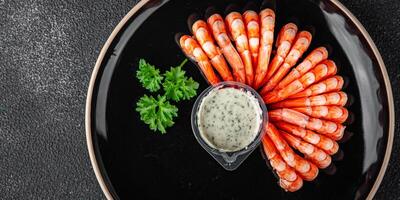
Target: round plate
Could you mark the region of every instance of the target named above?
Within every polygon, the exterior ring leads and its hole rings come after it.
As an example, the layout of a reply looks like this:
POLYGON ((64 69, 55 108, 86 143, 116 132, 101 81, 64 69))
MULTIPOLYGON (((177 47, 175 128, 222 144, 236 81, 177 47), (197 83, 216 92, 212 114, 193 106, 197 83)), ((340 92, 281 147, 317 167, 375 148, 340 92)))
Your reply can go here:
MULTIPOLYGON (((285 193, 277 184, 277 180, 261 155, 260 151, 254 151, 244 163, 235 171, 225 171, 195 140, 190 125, 190 113, 194 100, 178 103, 179 115, 174 126, 164 135, 151 132, 147 126, 141 122, 135 108, 136 101, 146 92, 140 85, 134 76, 139 58, 144 58, 164 71, 184 60, 184 55, 175 43, 174 36, 176 32, 188 32, 186 19, 193 12, 203 13, 206 8, 211 5, 211 1, 180 0, 170 1, 142 0, 122 20, 115 29, 103 48, 98 59, 89 85, 86 110, 86 126, 88 147, 92 164, 98 180, 107 198, 112 199, 132 199, 136 197, 157 198, 216 199, 254 199, 258 198, 281 199, 357 199, 372 198, 380 184, 390 156, 394 127, 394 115, 393 100, 389 81, 383 61, 371 39, 363 27, 345 7, 335 0, 328 1, 306 0, 297 1, 287 0, 277 0, 277 30, 289 19, 295 17, 299 22, 300 27, 311 26, 315 28, 315 36, 309 51, 320 45, 327 44, 332 48, 331 59, 335 60, 340 68, 339 74, 348 79, 348 85, 345 90, 351 97, 353 102, 348 108, 355 116, 354 122, 345 129, 354 135, 340 146, 344 153, 343 159, 334 162, 337 169, 336 174, 328 175, 322 171, 315 181, 305 183, 300 191, 293 193, 285 193)), ((199 93, 208 86, 195 65, 191 63, 185 66, 186 73, 200 83, 199 93)), ((212 4, 222 10, 233 1, 221 0, 212 4)), ((242 6, 248 1, 242 0, 234 2, 242 6)))

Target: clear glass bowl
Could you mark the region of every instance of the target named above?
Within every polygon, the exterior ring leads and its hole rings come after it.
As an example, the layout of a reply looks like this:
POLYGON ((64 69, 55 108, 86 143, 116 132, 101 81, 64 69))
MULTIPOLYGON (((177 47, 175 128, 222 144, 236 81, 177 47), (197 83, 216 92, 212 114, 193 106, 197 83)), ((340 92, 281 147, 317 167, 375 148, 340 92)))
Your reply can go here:
POLYGON ((268 115, 266 106, 261 97, 254 89, 244 84, 236 82, 226 81, 228 82, 222 82, 216 85, 209 87, 200 94, 194 104, 191 115, 191 124, 194 135, 200 145, 225 169, 231 171, 237 169, 240 165, 252 152, 260 143, 264 133, 264 126, 267 122, 268 115), (205 97, 212 91, 228 87, 232 87, 241 90, 245 92, 250 92, 258 101, 260 107, 262 111, 262 114, 260 122, 262 123, 254 140, 246 147, 240 150, 232 152, 221 151, 208 145, 201 135, 200 131, 198 127, 198 116, 197 114, 204 97, 205 97))

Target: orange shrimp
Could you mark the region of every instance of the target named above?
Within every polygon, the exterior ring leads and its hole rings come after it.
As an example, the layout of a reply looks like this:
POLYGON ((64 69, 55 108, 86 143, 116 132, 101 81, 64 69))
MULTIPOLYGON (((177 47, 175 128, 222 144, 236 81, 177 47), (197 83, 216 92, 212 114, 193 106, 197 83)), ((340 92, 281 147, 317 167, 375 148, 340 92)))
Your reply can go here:
POLYGON ((262 139, 262 146, 264 151, 271 166, 278 176, 280 180, 279 181, 279 185, 284 189, 287 191, 293 192, 298 190, 302 187, 303 183, 303 181, 301 177, 297 175, 295 171, 289 166, 286 163, 282 158, 275 147, 271 140, 270 140, 268 136, 264 135, 262 139))
POLYGON ((258 15, 255 11, 249 10, 248 10, 243 13, 243 17, 247 30, 248 37, 250 50, 252 55, 252 61, 253 71, 254 73, 258 62, 258 55, 260 39, 260 30, 259 19, 258 15))
POLYGON ((261 31, 261 35, 259 51, 258 56, 258 64, 256 68, 255 75, 254 84, 253 84, 255 89, 259 88, 264 79, 267 72, 271 54, 274 37, 275 16, 275 12, 271 9, 267 8, 260 12, 261 31))
POLYGON ((287 191, 292 192, 294 192, 300 189, 303 185, 303 181, 301 177, 299 176, 296 177, 298 178, 294 181, 293 182, 282 179, 281 178, 279 183, 281 187, 287 191))
POLYGON ((268 112, 270 121, 284 121, 298 126, 312 130, 318 133, 323 134, 329 137, 341 139, 344 133, 345 126, 338 123, 333 122, 310 117, 297 111, 291 109, 285 108, 280 109, 276 109, 268 112))
POLYGON ((344 82, 343 78, 337 75, 332 77, 315 84, 312 85, 306 89, 296 94, 290 96, 287 98, 297 98, 304 97, 313 96, 329 92, 334 92, 339 91, 342 89, 344 82))
POLYGON ((289 23, 284 26, 281 29, 278 35, 276 42, 277 52, 273 59, 272 60, 268 68, 268 71, 262 85, 264 85, 266 81, 268 81, 275 72, 284 61, 290 50, 293 42, 296 36, 298 28, 297 27, 294 23, 289 23))
POLYGON ((216 74, 215 74, 211 64, 207 56, 203 51, 200 46, 195 39, 187 35, 182 35, 184 36, 181 36, 179 41, 180 45, 184 52, 187 56, 196 61, 202 72, 206 78, 208 82, 214 85, 220 82, 220 80, 216 74))
POLYGON ((264 152, 271 165, 271 166, 276 172, 279 177, 288 181, 294 181, 297 179, 297 175, 295 171, 289 166, 286 163, 282 158, 276 149, 274 145, 267 135, 264 135, 262 139, 262 144, 264 152))
POLYGON ((218 72, 221 77, 224 81, 232 81, 233 79, 232 75, 226 62, 224 58, 219 50, 214 43, 214 41, 212 37, 209 32, 206 22, 202 20, 198 20, 193 24, 192 29, 193 32, 196 39, 201 46, 203 50, 207 55, 210 59, 211 63, 218 72))
POLYGON ((246 31, 246 28, 243 21, 242 16, 240 13, 236 12, 232 12, 227 15, 225 19, 231 35, 236 44, 236 47, 241 57, 244 64, 246 76, 246 84, 252 86, 254 78, 253 70, 251 53, 249 48, 249 44, 246 31))
POLYGON ((282 157, 285 162, 290 166, 296 170, 303 179, 307 181, 311 181, 315 179, 315 178, 318 174, 318 168, 312 163, 304 159, 296 154, 282 137, 279 132, 276 128, 272 123, 268 123, 266 131, 267 136, 269 136, 271 140, 282 157))
POLYGON ((293 99, 289 99, 281 101, 277 103, 272 104, 268 105, 272 108, 286 108, 298 107, 319 106, 326 106, 330 105, 343 106, 347 103, 348 98, 346 94, 346 93, 339 91, 341 92, 335 92, 327 93, 315 96, 308 97, 304 97, 293 99))
POLYGON ((265 86, 261 89, 260 94, 264 95, 265 94, 269 91, 275 88, 275 87, 284 76, 289 72, 290 68, 294 66, 297 62, 299 59, 308 48, 310 44, 312 39, 312 35, 310 32, 306 31, 301 31, 301 32, 297 34, 295 42, 286 58, 284 62, 278 69, 270 78, 267 82, 265 86))
POLYGON ((290 108, 297 111, 315 118, 321 118, 326 120, 333 121, 338 123, 342 123, 346 121, 348 117, 348 111, 346 108, 339 106, 314 106, 310 107, 302 107, 290 108))
POLYGON ((213 35, 219 46, 224 56, 230 65, 233 71, 233 76, 236 81, 240 82, 245 84, 246 82, 245 70, 244 65, 241 58, 239 54, 231 42, 231 41, 227 34, 224 21, 222 17, 218 14, 213 14, 213 15, 209 17, 207 21, 212 30, 213 34, 213 35))
POLYGON ((315 49, 303 60, 304 61, 291 70, 289 74, 276 86, 276 89, 282 89, 296 79, 300 77, 311 69, 315 67, 318 63, 328 58, 328 52, 326 48, 324 47, 320 47, 315 49))
POLYGON ((309 143, 305 142, 299 138, 283 131, 280 131, 281 134, 292 147, 296 149, 300 152, 304 154, 306 158, 307 158, 317 166, 318 168, 323 169, 329 166, 330 165, 332 160, 331 157, 322 150, 309 143))
MULTIPOLYGON (((286 122, 281 121, 275 122, 274 123, 278 128, 301 138, 305 141, 318 147, 323 150, 330 155, 337 153, 339 146, 337 142, 329 137, 322 135, 318 134, 314 132, 286 122)), ((339 138, 334 138, 337 139, 339 138)))
POLYGON ((303 90, 314 83, 333 75, 337 73, 337 68, 334 62, 330 60, 324 60, 314 68, 300 77, 300 78, 295 80, 283 88, 281 89, 276 89, 271 92, 267 93, 263 98, 266 103, 274 103, 285 99, 289 96, 297 93, 303 90))

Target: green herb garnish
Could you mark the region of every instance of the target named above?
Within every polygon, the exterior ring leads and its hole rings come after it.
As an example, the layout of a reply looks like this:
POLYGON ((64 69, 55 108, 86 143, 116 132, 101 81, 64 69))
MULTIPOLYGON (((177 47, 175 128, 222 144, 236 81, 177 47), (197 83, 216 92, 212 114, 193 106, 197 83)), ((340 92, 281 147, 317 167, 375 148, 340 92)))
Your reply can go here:
POLYGON ((172 105, 167 101, 165 96, 158 96, 156 100, 153 96, 149 96, 145 95, 138 100, 136 109, 140 114, 141 120, 148 124, 151 130, 155 131, 159 130, 162 134, 166 133, 166 128, 171 127, 174 123, 173 118, 178 116, 178 110, 176 106, 172 105))
POLYGON ((187 78, 185 75, 185 71, 183 69, 182 71, 182 66, 189 60, 185 59, 179 66, 175 67, 171 67, 170 70, 165 73, 165 79, 163 84, 163 88, 168 99, 171 99, 175 101, 186 100, 190 99, 195 96, 196 96, 198 87, 200 85, 191 78, 187 78))
POLYGON ((178 107, 169 103, 168 98, 177 102, 181 100, 186 100, 190 99, 196 95, 199 84, 190 77, 189 79, 185 74, 186 72, 182 69, 183 65, 189 60, 185 59, 178 67, 172 67, 165 74, 161 75, 159 69, 145 61, 144 59, 139 59, 139 68, 136 75, 143 87, 147 89, 151 92, 156 92, 163 86, 165 93, 162 95, 158 95, 157 98, 145 95, 140 98, 136 105, 136 111, 140 113, 140 118, 145 124, 149 125, 149 128, 154 131, 159 131, 163 134, 166 133, 166 128, 171 127, 174 123, 174 118, 178 116, 178 107), (161 83, 163 79, 165 82, 161 83))
POLYGON ((136 76, 142 84, 142 86, 152 92, 157 92, 160 88, 161 82, 163 78, 160 74, 160 73, 159 69, 157 69, 152 65, 146 62, 144 59, 140 59, 139 62, 139 68, 137 72, 136 76))

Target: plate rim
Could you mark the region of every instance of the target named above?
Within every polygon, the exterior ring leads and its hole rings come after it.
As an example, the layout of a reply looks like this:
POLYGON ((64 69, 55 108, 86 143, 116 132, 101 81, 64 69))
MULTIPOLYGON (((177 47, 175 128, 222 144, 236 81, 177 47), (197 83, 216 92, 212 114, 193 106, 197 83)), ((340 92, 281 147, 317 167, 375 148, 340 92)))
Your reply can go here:
MULTIPOLYGON (((86 140, 89 156, 94 173, 103 193, 107 199, 112 200, 114 199, 110 191, 105 182, 103 175, 101 174, 95 153, 93 139, 92 140, 91 121, 91 112, 92 98, 94 87, 98 73, 106 53, 115 37, 134 14, 147 3, 152 0, 140 0, 121 20, 113 30, 103 46, 97 59, 91 75, 87 92, 85 114, 85 124, 86 140)), ((384 62, 379 51, 369 34, 359 20, 341 3, 337 0, 326 0, 333 3, 337 8, 343 12, 346 17, 352 21, 355 26, 361 33, 366 40, 377 60, 380 69, 384 79, 384 83, 387 93, 389 112, 389 121, 388 140, 383 161, 377 177, 367 197, 368 200, 373 199, 384 177, 391 155, 394 137, 395 118, 394 109, 394 103, 391 84, 384 62)))

